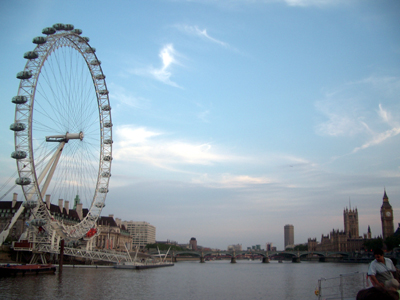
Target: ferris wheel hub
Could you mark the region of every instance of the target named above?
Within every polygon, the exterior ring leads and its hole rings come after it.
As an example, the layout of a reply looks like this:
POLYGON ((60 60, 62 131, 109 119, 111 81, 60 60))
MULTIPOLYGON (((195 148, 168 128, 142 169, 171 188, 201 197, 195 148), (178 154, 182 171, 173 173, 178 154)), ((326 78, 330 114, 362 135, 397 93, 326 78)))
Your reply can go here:
POLYGON ((84 136, 83 132, 82 131, 78 133, 68 133, 68 132, 64 135, 60 135, 46 136, 46 142, 67 142, 71 139, 78 139, 82 141, 84 136))

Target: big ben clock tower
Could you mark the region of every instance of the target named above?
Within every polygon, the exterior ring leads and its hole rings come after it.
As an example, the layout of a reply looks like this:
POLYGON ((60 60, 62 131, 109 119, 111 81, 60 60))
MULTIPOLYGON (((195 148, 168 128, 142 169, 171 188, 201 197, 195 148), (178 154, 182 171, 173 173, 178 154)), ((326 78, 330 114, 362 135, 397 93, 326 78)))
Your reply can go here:
POLYGON ((382 230, 383 239, 385 239, 390 236, 394 234, 393 217, 393 211, 386 193, 386 190, 384 190, 383 202, 380 210, 381 214, 382 230))

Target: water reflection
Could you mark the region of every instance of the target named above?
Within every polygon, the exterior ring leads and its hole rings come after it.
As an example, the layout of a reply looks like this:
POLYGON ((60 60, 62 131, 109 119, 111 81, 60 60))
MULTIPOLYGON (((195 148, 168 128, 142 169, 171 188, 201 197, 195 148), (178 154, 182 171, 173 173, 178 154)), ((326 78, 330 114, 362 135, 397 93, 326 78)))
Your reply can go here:
POLYGON ((134 299, 138 300, 157 299, 189 299, 193 300, 212 299, 229 299, 233 300, 246 299, 315 299, 314 292, 318 279, 322 277, 334 277, 340 274, 367 270, 367 264, 356 264, 314 263, 304 262, 295 264, 290 262, 263 264, 259 261, 239 261, 235 264, 231 264, 227 261, 216 261, 203 264, 196 262, 179 262, 173 267, 143 270, 126 270, 107 268, 69 268, 64 266, 62 274, 18 277, 0 279, 0 299, 7 299, 57 299, 134 299))

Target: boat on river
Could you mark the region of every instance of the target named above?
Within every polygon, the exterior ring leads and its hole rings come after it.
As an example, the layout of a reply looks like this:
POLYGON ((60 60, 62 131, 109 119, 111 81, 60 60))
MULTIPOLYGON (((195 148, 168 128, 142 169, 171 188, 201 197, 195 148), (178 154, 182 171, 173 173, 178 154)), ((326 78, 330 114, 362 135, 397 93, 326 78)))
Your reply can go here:
POLYGON ((54 274, 56 271, 56 266, 55 266, 51 264, 38 264, 16 265, 12 265, 8 264, 6 265, 0 265, 0 277, 15 276, 20 275, 24 276, 25 275, 29 275, 50 274, 54 274))
POLYGON ((114 265, 114 268, 119 269, 141 269, 158 268, 163 267, 174 266, 174 263, 159 261, 150 261, 140 262, 136 262, 126 261, 128 262, 119 263, 114 265))

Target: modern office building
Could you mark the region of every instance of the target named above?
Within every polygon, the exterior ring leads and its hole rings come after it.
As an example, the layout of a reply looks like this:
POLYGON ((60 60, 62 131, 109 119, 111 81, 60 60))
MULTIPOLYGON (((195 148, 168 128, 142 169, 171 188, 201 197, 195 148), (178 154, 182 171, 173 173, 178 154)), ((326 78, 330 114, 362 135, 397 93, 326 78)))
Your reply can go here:
POLYGON ((294 246, 294 226, 290 224, 288 224, 284 226, 284 246, 285 250, 288 246, 294 246))
POLYGON ((189 242, 189 248, 195 251, 197 251, 197 241, 195 237, 192 237, 189 242))
POLYGON ((148 244, 154 244, 156 240, 156 227, 146 222, 142 221, 122 221, 121 224, 125 226, 126 230, 129 231, 132 238, 133 244, 132 242, 133 247, 136 247, 143 248, 148 244))
POLYGON ((272 242, 268 242, 267 244, 266 242, 266 251, 276 251, 276 247, 273 246, 272 242))

